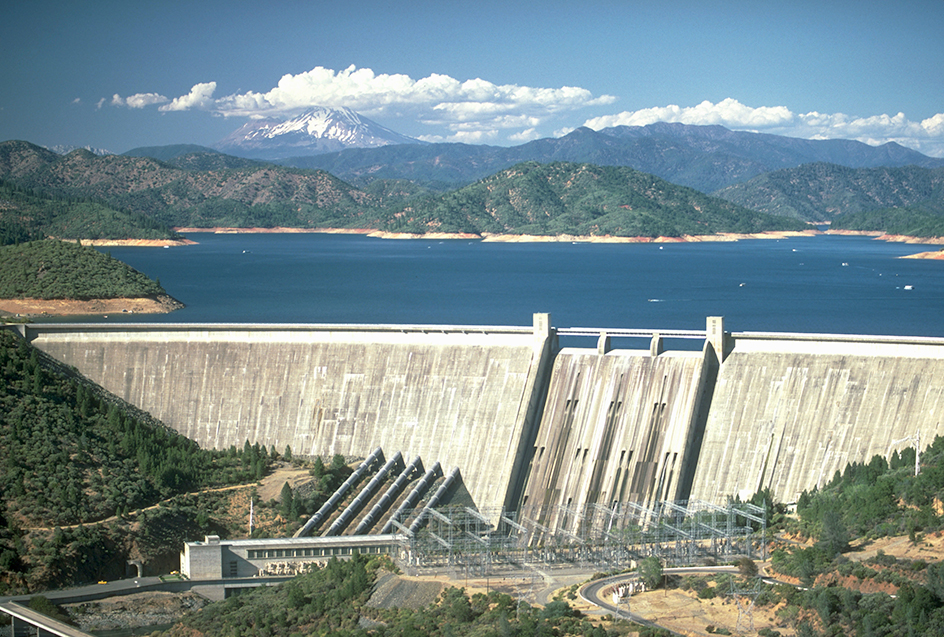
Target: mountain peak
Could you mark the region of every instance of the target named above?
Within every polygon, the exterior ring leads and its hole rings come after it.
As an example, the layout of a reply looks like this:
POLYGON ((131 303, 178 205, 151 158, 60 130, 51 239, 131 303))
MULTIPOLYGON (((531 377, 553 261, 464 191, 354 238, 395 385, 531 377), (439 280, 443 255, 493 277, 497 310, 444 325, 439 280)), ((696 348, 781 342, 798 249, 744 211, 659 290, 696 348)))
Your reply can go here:
POLYGON ((243 157, 273 159, 278 159, 335 152, 347 148, 370 148, 394 144, 417 144, 422 142, 395 132, 368 119, 348 108, 331 108, 315 106, 289 119, 266 119, 252 120, 214 146, 218 150, 243 157))

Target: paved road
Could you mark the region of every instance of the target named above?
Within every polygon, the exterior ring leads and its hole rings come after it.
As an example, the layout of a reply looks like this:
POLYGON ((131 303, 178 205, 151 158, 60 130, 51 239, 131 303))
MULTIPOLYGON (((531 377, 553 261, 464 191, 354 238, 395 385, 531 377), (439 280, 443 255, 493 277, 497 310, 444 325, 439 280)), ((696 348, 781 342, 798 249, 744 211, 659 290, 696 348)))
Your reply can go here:
MULTIPOLYGON (((638 577, 636 573, 631 572, 596 580, 589 583, 580 589, 579 594, 583 600, 615 615, 645 626, 664 628, 656 623, 646 619, 641 616, 627 612, 626 608, 619 608, 603 596, 603 591, 614 585, 635 581, 638 577)), ((733 566, 721 566, 719 567, 695 567, 667 568, 662 571, 666 574, 683 574, 706 573, 712 574, 737 572, 737 568, 733 566)))
POLYGON ((145 577, 116 580, 101 584, 95 584, 67 589, 40 592, 26 595, 7 597, 0 597, 0 603, 10 601, 21 603, 28 603, 29 599, 36 595, 42 595, 57 604, 74 603, 142 592, 164 591, 171 592, 181 592, 197 586, 237 586, 241 584, 267 585, 281 583, 293 578, 289 576, 280 577, 252 578, 229 578, 214 580, 172 580, 164 581, 159 577, 145 577))

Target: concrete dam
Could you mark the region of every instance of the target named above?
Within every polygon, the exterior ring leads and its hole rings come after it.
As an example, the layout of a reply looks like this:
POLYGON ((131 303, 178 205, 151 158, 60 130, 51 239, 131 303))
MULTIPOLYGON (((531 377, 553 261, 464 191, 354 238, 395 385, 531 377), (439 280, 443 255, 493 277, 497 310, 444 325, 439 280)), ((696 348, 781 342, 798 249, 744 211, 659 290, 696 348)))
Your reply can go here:
POLYGON ((382 455, 416 459, 410 470, 418 476, 438 462, 441 477, 462 482, 476 509, 493 518, 496 510, 517 511, 544 527, 568 529, 579 510, 631 501, 648 506, 664 500, 700 500, 721 505, 736 494, 743 499, 766 487, 781 501, 794 502, 801 492, 822 485, 847 464, 934 441, 944 412, 944 339, 726 332, 721 317, 708 317, 705 331, 677 331, 553 328, 548 314, 537 314, 529 327, 301 325, 35 324, 14 327, 39 349, 206 447, 226 448, 249 441, 308 455, 342 454, 353 460, 382 455), (561 338, 576 342, 581 337, 596 338, 596 347, 560 347, 561 338), (667 349, 667 343, 693 338, 701 348, 667 349))

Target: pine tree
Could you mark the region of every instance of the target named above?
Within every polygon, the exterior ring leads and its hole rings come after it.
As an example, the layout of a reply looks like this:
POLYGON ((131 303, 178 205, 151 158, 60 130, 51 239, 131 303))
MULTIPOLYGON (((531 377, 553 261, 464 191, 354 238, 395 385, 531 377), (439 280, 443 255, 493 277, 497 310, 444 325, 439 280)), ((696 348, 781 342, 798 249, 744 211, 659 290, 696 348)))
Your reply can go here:
POLYGON ((293 491, 288 482, 285 482, 282 488, 280 496, 281 510, 282 516, 287 519, 292 518, 293 508, 296 512, 298 510, 294 508, 294 500, 293 491))

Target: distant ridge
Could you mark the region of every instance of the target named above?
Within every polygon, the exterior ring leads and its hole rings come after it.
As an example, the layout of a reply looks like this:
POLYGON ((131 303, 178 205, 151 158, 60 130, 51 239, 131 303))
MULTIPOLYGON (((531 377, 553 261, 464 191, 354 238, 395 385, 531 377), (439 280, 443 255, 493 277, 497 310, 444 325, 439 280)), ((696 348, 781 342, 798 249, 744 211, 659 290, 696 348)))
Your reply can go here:
POLYGON ((807 140, 774 135, 730 130, 721 126, 698 126, 673 123, 657 123, 644 126, 621 126, 595 131, 583 126, 562 137, 541 139, 513 147, 477 146, 453 143, 346 150, 314 156, 283 159, 279 163, 298 167, 323 169, 351 183, 362 185, 374 179, 407 179, 442 191, 468 184, 523 161, 565 161, 610 166, 627 166, 703 192, 712 192, 767 172, 814 162, 826 162, 853 168, 917 166, 928 168, 944 167, 944 159, 930 157, 895 143, 875 147, 853 140, 807 140))
POLYGON ((122 154, 127 157, 152 158, 185 170, 210 170, 233 169, 252 167, 263 165, 260 161, 229 155, 208 147, 189 144, 179 144, 177 145, 142 147, 133 149, 122 154))
POLYGON ((193 144, 176 144, 172 145, 139 147, 124 152, 123 155, 131 157, 148 157, 166 162, 183 155, 195 153, 203 153, 222 154, 218 151, 209 147, 193 144))

